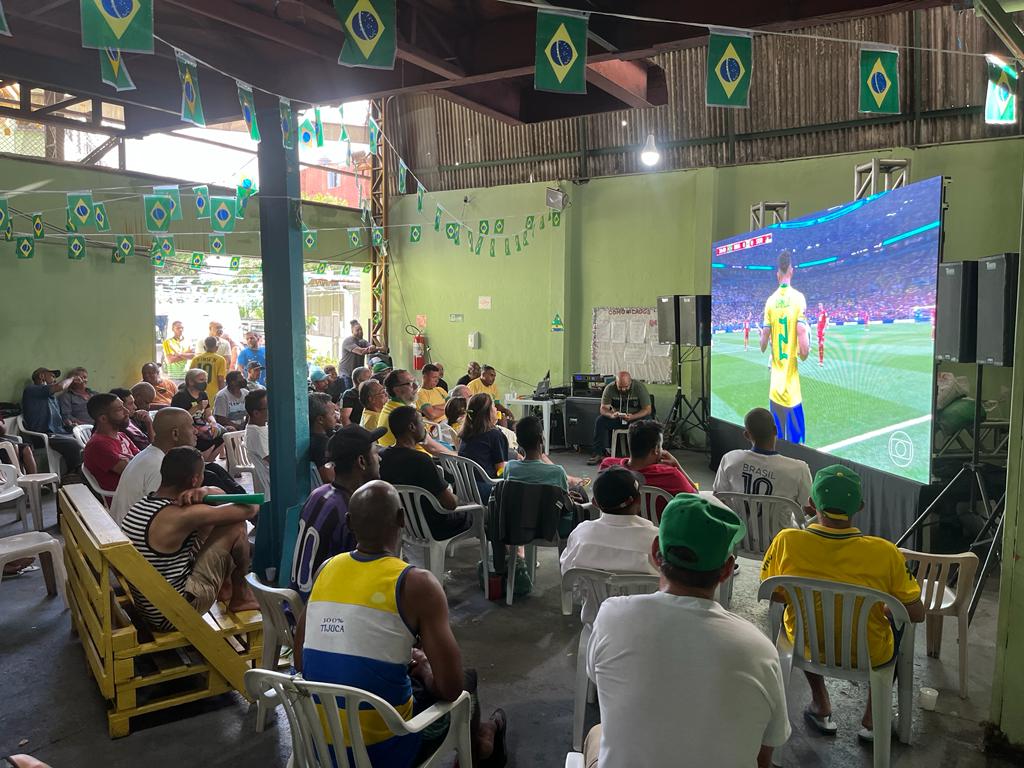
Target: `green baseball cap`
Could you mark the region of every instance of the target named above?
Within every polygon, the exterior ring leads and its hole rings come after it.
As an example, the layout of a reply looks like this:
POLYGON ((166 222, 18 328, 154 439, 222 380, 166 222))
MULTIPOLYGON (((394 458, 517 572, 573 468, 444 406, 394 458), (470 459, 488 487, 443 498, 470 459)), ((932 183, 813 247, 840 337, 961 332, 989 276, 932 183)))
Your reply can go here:
POLYGON ((372 373, 375 374, 391 370, 391 367, 386 363, 382 362, 378 362, 373 365, 372 369, 372 373))
POLYGON ((811 490, 811 497, 817 510, 828 517, 842 519, 848 518, 860 510, 862 503, 861 479, 853 470, 845 466, 837 464, 824 468, 816 473, 811 490))
POLYGON ((723 505, 712 503, 701 495, 682 493, 675 496, 664 508, 659 527, 659 544, 662 557, 671 564, 688 570, 705 572, 720 569, 732 553, 736 545, 746 535, 746 526, 734 512, 723 505), (693 559, 681 557, 678 552, 672 553, 671 548, 685 547, 693 553, 693 559))

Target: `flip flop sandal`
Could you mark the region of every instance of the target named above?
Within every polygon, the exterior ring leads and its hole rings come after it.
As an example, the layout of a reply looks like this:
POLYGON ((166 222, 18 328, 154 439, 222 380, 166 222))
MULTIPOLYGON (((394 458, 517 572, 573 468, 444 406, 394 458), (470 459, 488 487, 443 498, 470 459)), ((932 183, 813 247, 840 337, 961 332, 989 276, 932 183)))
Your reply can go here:
MULTIPOLYGON (((873 744, 874 740, 874 730, 861 727, 857 734, 858 739, 862 742, 868 744, 873 744)), ((898 723, 896 718, 892 719, 891 727, 892 733, 895 734, 898 732, 898 723)))
POLYGON ((835 736, 838 730, 837 726, 833 721, 831 715, 823 716, 817 715, 809 709, 805 709, 803 715, 805 721, 823 735, 830 736, 835 736))
POLYGON ((486 759, 481 762, 481 768, 503 768, 507 762, 507 751, 508 719, 504 709, 496 708, 489 719, 495 723, 496 729, 494 738, 492 754, 486 759))

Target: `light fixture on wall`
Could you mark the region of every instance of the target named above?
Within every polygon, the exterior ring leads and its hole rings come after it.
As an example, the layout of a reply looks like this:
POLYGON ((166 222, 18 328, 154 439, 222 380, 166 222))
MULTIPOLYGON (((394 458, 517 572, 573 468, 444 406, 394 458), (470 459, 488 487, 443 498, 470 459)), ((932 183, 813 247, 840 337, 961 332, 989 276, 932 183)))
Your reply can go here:
POLYGON ((656 165, 660 160, 660 153, 656 145, 654 134, 650 133, 641 151, 640 156, 641 162, 645 165, 649 167, 656 165))

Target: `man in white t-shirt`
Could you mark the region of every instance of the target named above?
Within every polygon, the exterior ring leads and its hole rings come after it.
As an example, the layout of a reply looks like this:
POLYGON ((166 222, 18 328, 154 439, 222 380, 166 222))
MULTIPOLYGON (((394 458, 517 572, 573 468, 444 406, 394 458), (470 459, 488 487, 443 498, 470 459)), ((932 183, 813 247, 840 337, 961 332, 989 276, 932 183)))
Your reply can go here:
POLYGON ((661 571, 661 590, 652 594, 609 598, 601 604, 587 651, 587 673, 597 686, 603 720, 588 736, 584 749, 587 768, 641 768, 727 766, 770 766, 772 750, 788 740, 790 727, 779 659, 774 645, 751 623, 725 610, 713 599, 716 586, 733 575, 735 546, 745 533, 745 525, 732 511, 693 494, 679 494, 665 507, 651 553, 661 571))
POLYGON ((173 407, 165 407, 158 411, 153 419, 154 437, 150 445, 130 460, 121 475, 116 492, 111 502, 110 513, 118 526, 132 506, 160 487, 161 478, 160 467, 166 452, 175 447, 196 445, 196 435, 192 417, 186 410, 173 407))
MULTIPOLYGON (((811 472, 806 462, 780 455, 776 450, 777 431, 774 419, 769 411, 763 408, 754 408, 746 414, 744 435, 752 444, 751 449, 731 451, 723 456, 713 484, 713 491, 778 496, 791 499, 802 509, 809 503, 811 485, 811 472)), ((785 521, 785 527, 800 527, 797 520, 785 521)))
POLYGON ((266 390, 257 390, 248 393, 245 397, 244 404, 248 420, 243 439, 247 454, 251 460, 259 459, 269 466, 268 402, 266 390))

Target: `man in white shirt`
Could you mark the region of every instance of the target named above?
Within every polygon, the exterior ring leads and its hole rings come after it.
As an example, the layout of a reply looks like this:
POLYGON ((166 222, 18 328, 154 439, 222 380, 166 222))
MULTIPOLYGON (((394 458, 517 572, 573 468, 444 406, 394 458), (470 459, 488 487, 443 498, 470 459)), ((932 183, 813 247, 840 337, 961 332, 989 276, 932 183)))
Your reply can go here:
MULTIPOLYGON (((765 408, 754 408, 746 414, 744 436, 753 444, 749 450, 734 450, 723 456, 713 484, 713 491, 778 496, 791 499, 802 509, 808 504, 811 488, 811 475, 807 462, 783 456, 776 451, 777 433, 773 415, 765 408)), ((793 528, 799 527, 797 519, 784 521, 784 527, 793 528)))
MULTIPOLYGON (((590 568, 623 573, 658 574, 650 559, 651 544, 657 534, 657 528, 649 521, 639 516, 642 479, 639 475, 621 466, 613 466, 599 474, 594 484, 594 502, 602 511, 599 519, 580 523, 570 534, 560 558, 561 573, 565 573, 572 568, 590 568)), ((591 625, 597 613, 597 607, 590 596, 585 593, 580 620, 591 625)))
POLYGON ((175 447, 196 445, 196 434, 191 415, 181 408, 166 407, 158 411, 153 419, 154 437, 150 445, 131 459, 122 473, 110 507, 110 513, 118 526, 133 505, 160 487, 161 478, 160 467, 166 452, 175 447))
POLYGON ((587 673, 596 684, 601 705, 602 723, 590 731, 584 749, 587 768, 639 768, 727 766, 770 766, 772 750, 788 740, 790 728, 779 659, 774 645, 755 626, 723 609, 713 598, 716 586, 733 575, 733 548, 745 533, 745 526, 733 512, 694 494, 679 494, 666 506, 650 553, 661 570, 661 589, 653 594, 606 598, 600 607, 587 650, 587 673))
POLYGON ((247 453, 251 459, 260 459, 269 465, 268 403, 267 402, 267 390, 257 390, 247 394, 245 398, 245 408, 248 419, 243 440, 247 453))

